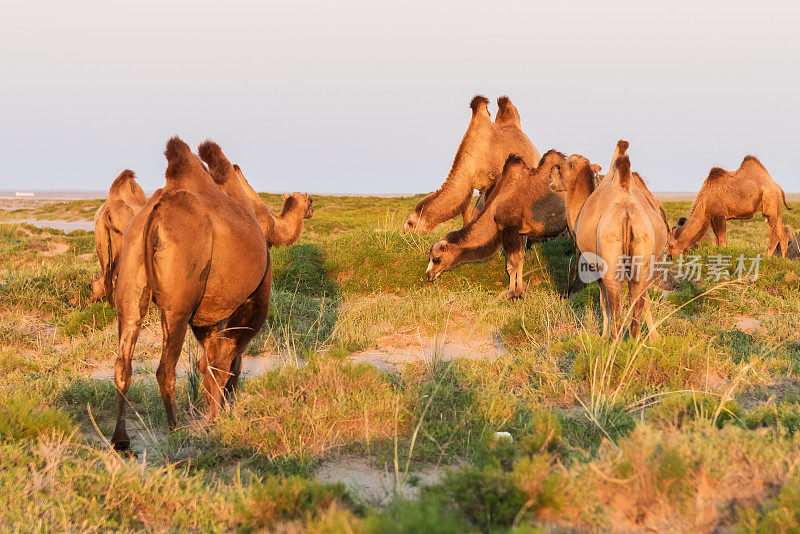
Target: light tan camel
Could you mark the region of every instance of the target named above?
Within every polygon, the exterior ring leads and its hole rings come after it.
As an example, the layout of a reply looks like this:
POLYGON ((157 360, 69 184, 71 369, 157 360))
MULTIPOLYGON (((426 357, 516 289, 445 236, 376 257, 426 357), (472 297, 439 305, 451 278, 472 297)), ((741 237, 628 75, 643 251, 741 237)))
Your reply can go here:
POLYGON ((524 296, 526 285, 522 277, 524 256, 523 234, 538 237, 551 237, 560 234, 567 225, 563 197, 550 191, 548 185, 550 168, 564 161, 564 155, 552 149, 542 157, 537 168, 529 169, 521 157, 514 155, 508 156, 500 178, 487 199, 485 207, 476 217, 461 229, 448 234, 431 248, 429 264, 426 271, 427 280, 433 281, 444 271, 467 261, 478 261, 490 257, 502 243, 507 259, 507 271, 509 275, 509 299, 524 296))
POLYGON ((91 292, 90 301, 97 301, 104 297, 114 306, 114 286, 123 233, 128 223, 141 209, 147 201, 147 197, 137 182, 133 171, 126 169, 115 179, 110 188, 108 198, 97 211, 94 218, 95 234, 95 246, 100 265, 100 273, 91 283, 91 292))
POLYGON ((616 147, 608 175, 588 198, 581 209, 575 224, 576 243, 584 258, 596 273, 601 291, 601 305, 603 313, 603 335, 608 335, 609 315, 616 335, 621 332, 622 326, 620 318, 624 285, 627 279, 632 305, 631 336, 638 337, 643 314, 648 325, 650 338, 658 337, 650 309, 650 302, 647 289, 653 282, 653 261, 661 256, 666 245, 667 231, 660 213, 650 205, 645 195, 635 186, 630 167, 626 141, 620 141, 616 147))
POLYGON ((465 226, 471 219, 470 204, 474 190, 478 190, 483 198, 488 197, 489 191, 501 174, 504 163, 511 153, 519 154, 529 166, 537 166, 541 155, 521 129, 518 111, 506 96, 498 98, 498 115, 493 123, 488 110, 489 99, 477 94, 471 101, 472 118, 456 153, 450 173, 440 189, 421 200, 407 218, 403 227, 404 232, 428 233, 440 224, 461 213, 465 226))
POLYGON ((174 403, 175 367, 189 324, 205 351, 197 366, 203 374, 209 416, 216 417, 223 393, 230 394, 238 383, 242 352, 266 321, 271 285, 271 266, 267 244, 275 221, 241 173, 237 173, 216 144, 206 141, 198 150, 209 164, 208 170, 180 139, 174 138, 167 143, 167 185, 156 193, 130 224, 123 237, 118 288, 119 349, 115 366, 115 383, 118 393, 117 423, 112 441, 118 449, 130 446, 125 424, 126 396, 130 383, 132 353, 151 297, 162 313, 163 349, 157 377, 170 428, 176 425, 174 403))
POLYGON ((788 241, 781 215, 782 207, 793 209, 786 203, 785 194, 779 185, 773 181, 766 169, 756 157, 748 155, 743 160, 739 168, 731 172, 718 167, 712 168, 693 202, 688 219, 685 225, 678 229, 668 245, 669 256, 676 256, 695 245, 706 233, 709 227, 713 229, 718 246, 727 246, 726 221, 732 219, 750 219, 760 210, 769 227, 769 240, 767 253, 771 255, 780 244, 782 253, 787 250, 788 241))

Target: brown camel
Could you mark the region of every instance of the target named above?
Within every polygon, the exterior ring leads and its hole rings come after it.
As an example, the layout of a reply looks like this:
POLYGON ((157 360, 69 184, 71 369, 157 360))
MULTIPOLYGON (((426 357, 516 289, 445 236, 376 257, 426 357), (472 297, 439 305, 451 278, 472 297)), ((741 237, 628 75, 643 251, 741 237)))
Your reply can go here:
POLYGON ((115 382, 118 392, 117 424, 112 441, 119 450, 130 446, 125 424, 126 396, 130 383, 132 353, 151 297, 162 313, 163 347, 161 361, 156 373, 170 428, 176 425, 174 403, 175 369, 188 325, 205 350, 198 366, 203 375, 209 416, 218 415, 223 392, 231 393, 238 383, 242 352, 266 320, 271 284, 271 267, 266 236, 272 234, 273 221, 269 212, 241 174, 236 172, 215 143, 202 143, 199 151, 209 165, 210 174, 185 143, 176 137, 167 143, 167 185, 156 193, 130 224, 124 235, 118 279, 117 302, 120 342, 115 370, 115 382))
POLYGON ((597 186, 597 173, 600 167, 591 163, 588 159, 578 154, 573 154, 566 159, 563 165, 557 165, 552 168, 550 175, 550 189, 555 192, 563 192, 566 196, 566 212, 568 229, 575 245, 574 261, 571 262, 569 278, 565 293, 569 297, 569 295, 577 279, 577 266, 580 255, 575 234, 575 225, 582 207, 588 198, 595 190, 597 186))
POLYGON ((650 302, 647 289, 653 281, 653 259, 661 256, 667 241, 667 231, 660 213, 652 206, 639 188, 634 185, 635 181, 630 170, 630 160, 626 153, 628 145, 627 141, 620 141, 616 147, 608 175, 587 199, 581 208, 575 224, 576 243, 583 256, 596 274, 601 292, 601 305, 603 313, 603 336, 608 335, 609 315, 616 334, 621 332, 620 312, 625 279, 627 279, 633 307, 630 334, 638 338, 642 314, 647 321, 650 338, 658 337, 650 309, 650 302))
POLYGON ((520 155, 528 165, 537 166, 541 155, 530 140, 521 130, 518 112, 507 96, 498 98, 498 115, 493 123, 488 110, 489 99, 478 94, 471 101, 472 116, 466 132, 456 153, 450 173, 440 189, 421 200, 407 218, 403 227, 404 232, 428 233, 440 224, 461 213, 465 226, 471 219, 470 204, 474 190, 478 190, 484 198, 488 197, 488 191, 500 175, 508 155, 514 153, 520 155))
POLYGON ((781 215, 782 206, 792 209, 787 203, 783 189, 774 182, 766 169, 756 157, 748 155, 743 160, 739 168, 731 172, 718 167, 712 168, 693 202, 686 224, 678 229, 668 245, 669 256, 677 256, 693 246, 706 234, 710 226, 715 235, 718 246, 727 246, 726 221, 732 219, 750 219, 760 210, 769 227, 769 241, 767 253, 772 254, 779 245, 783 254, 787 251, 788 241, 781 215))
POLYGON ((502 243, 507 259, 507 271, 510 277, 508 294, 509 298, 523 297, 526 286, 523 277, 524 246, 522 237, 526 234, 541 238, 556 236, 564 230, 567 224, 563 198, 558 194, 551 192, 548 187, 550 168, 564 161, 564 155, 552 149, 542 157, 538 166, 532 169, 528 167, 520 156, 510 155, 504 165, 502 173, 486 202, 484 209, 471 221, 461 229, 447 234, 444 239, 433 245, 426 274, 429 281, 433 281, 444 271, 467 261, 478 261, 490 257, 502 243))
POLYGON ((110 188, 108 198, 97 211, 94 218, 96 251, 100 264, 100 273, 91 283, 91 301, 97 301, 104 297, 114 306, 114 285, 122 239, 122 235, 128 223, 141 209, 147 201, 147 197, 137 182, 133 171, 126 169, 115 179, 110 188))

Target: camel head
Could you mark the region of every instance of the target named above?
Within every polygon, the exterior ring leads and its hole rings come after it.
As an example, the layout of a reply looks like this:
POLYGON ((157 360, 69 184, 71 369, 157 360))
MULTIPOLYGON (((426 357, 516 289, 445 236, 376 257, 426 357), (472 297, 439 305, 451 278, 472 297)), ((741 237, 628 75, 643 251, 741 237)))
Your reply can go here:
POLYGON ((671 229, 666 250, 668 256, 673 257, 679 256, 685 252, 686 248, 688 248, 686 244, 682 244, 680 237, 685 227, 687 221, 687 217, 680 217, 675 226, 671 229))
POLYGON ((441 273, 453 267, 456 259, 456 252, 454 244, 450 243, 446 240, 441 240, 432 246, 430 252, 430 258, 426 273, 427 280, 430 282, 434 281, 441 273))
POLYGON ((289 194, 283 193, 284 204, 281 216, 291 211, 297 213, 301 213, 303 219, 309 219, 314 215, 313 204, 313 200, 307 193, 300 193, 296 192, 289 194))
POLYGON ((430 232, 430 230, 420 212, 419 213, 416 209, 406 217, 403 227, 403 233, 417 233, 426 234, 430 232))
POLYGON ((552 192, 566 192, 573 189, 574 185, 579 179, 588 177, 594 180, 596 173, 594 168, 599 166, 590 163, 588 159, 581 155, 577 154, 573 154, 566 159, 563 164, 553 166, 550 171, 549 182, 549 187, 552 192))

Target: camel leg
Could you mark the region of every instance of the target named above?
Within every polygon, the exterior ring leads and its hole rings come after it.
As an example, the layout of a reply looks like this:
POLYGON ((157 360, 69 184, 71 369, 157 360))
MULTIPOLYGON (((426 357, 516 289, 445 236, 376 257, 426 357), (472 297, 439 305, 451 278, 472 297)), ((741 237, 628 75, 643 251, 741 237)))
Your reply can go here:
POLYGON ((236 344, 236 354, 231 365, 231 375, 225 387, 225 396, 230 400, 238 385, 242 363, 242 355, 253 338, 263 327, 266 321, 271 291, 272 272, 271 267, 271 260, 269 256, 265 275, 260 285, 247 301, 234 312, 229 321, 229 328, 232 328, 231 334, 236 344))
POLYGON ((602 337, 606 337, 608 334, 608 322, 609 324, 608 312, 607 310, 609 305, 607 297, 606 288, 603 279, 598 280, 598 286, 600 289, 600 301, 602 314, 603 318, 602 337))
POLYGON ((715 234, 717 246, 723 247, 727 246, 726 228, 727 224, 725 218, 721 216, 715 216, 711 222, 712 228, 715 234))
POLYGON ((215 419, 219 414, 224 389, 231 377, 231 365, 236 355, 236 342, 224 333, 220 333, 208 344, 208 365, 204 377, 204 386, 207 403, 207 414, 211 420, 215 419))
POLYGON ((156 376, 165 409, 170 430, 174 430, 177 425, 175 410, 175 398, 176 366, 182 349, 189 320, 189 313, 183 312, 167 312, 162 310, 162 353, 156 376))
POLYGON ((137 314, 130 319, 120 316, 119 323, 119 342, 115 367, 115 386, 117 393, 117 416, 115 428, 111 441, 116 450, 127 450, 131 444, 126 428, 126 410, 128 402, 127 395, 131 383, 132 367, 132 358, 136 342, 141 329, 144 314, 137 314))
POLYGON ((522 239, 518 228, 506 228, 502 230, 502 241, 507 260, 507 271, 509 275, 509 287, 508 294, 509 300, 523 296, 525 289, 525 285, 522 279, 522 269, 524 258, 524 250, 522 247, 522 239))
POLYGON ((620 336, 622 332, 621 315, 621 305, 623 289, 623 283, 615 280, 611 280, 605 279, 605 296, 607 303, 609 317, 612 331, 615 336, 620 336))
POLYGON ((770 255, 775 254, 777 246, 780 245, 781 256, 785 258, 788 247, 789 240, 784 227, 781 217, 764 216, 769 228, 769 240, 767 254, 770 255))
POLYGON ((570 269, 569 276, 565 293, 565 297, 569 297, 571 294, 578 277, 578 264, 580 256, 580 253, 576 245, 574 249, 574 256, 570 263, 570 269))
POLYGON ((645 280, 631 280, 629 284, 632 306, 632 319, 630 329, 629 329, 631 337, 637 338, 639 337, 642 315, 647 322, 650 335, 651 338, 656 339, 658 335, 655 330, 651 312, 649 294, 647 290, 650 284, 645 280))

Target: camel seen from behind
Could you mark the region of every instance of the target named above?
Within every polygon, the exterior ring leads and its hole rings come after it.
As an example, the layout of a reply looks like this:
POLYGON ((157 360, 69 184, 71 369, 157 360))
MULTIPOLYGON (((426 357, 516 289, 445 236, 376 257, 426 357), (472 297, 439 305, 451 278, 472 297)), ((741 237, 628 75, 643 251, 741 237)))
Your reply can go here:
POLYGON ((642 316, 647 321, 650 338, 658 337, 650 308, 650 301, 647 289, 653 282, 653 264, 663 253, 667 240, 667 229, 659 212, 652 207, 645 196, 634 183, 627 154, 628 142, 620 141, 615 149, 608 175, 587 199, 581 208, 575 224, 576 243, 585 260, 595 272, 601 292, 601 306, 603 314, 603 336, 608 335, 610 322, 616 336, 622 332, 621 314, 623 293, 626 280, 631 295, 632 315, 629 331, 633 337, 638 337, 642 316))
POLYGON ((114 303, 114 287, 123 233, 128 223, 142 208, 147 203, 147 198, 143 190, 136 181, 136 176, 132 170, 126 169, 115 179, 110 188, 108 197, 97 211, 94 218, 95 236, 95 247, 100 265, 100 274, 92 280, 90 300, 95 301, 105 297, 113 307, 114 303))

